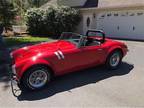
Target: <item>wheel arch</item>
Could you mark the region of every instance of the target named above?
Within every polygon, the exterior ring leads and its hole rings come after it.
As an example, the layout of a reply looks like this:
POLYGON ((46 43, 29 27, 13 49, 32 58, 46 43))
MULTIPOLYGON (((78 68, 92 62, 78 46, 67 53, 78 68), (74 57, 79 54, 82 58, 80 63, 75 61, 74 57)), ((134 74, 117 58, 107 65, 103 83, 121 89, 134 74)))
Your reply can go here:
POLYGON ((122 54, 122 58, 124 55, 123 50, 120 48, 116 48, 112 50, 109 55, 114 52, 117 51, 118 51, 122 54))
POLYGON ((123 50, 119 47, 115 47, 115 48, 109 50, 107 55, 105 59, 105 63, 106 63, 110 55, 115 51, 120 51, 122 55, 123 58, 124 54, 123 50))
POLYGON ((120 51, 122 55, 123 58, 124 54, 124 53, 121 47, 115 47, 111 49, 110 49, 108 54, 107 57, 107 58, 115 51, 120 51))
MULTIPOLYGON (((109 52, 106 58, 105 62, 105 66, 109 69, 116 69, 116 67, 110 67, 109 64, 109 60, 112 54, 117 51, 121 53, 120 63, 124 55, 123 50, 120 48, 115 48, 109 52)), ((118 66, 118 65, 117 64, 117 66, 118 66)))
POLYGON ((54 69, 53 71, 52 67, 47 64, 41 64, 43 63, 39 64, 35 64, 28 67, 26 67, 28 68, 24 70, 21 74, 21 76, 19 80, 20 80, 20 83, 26 73, 33 68, 40 66, 39 67, 41 66, 42 67, 48 68, 46 69, 50 70, 51 78, 55 76, 54 69))

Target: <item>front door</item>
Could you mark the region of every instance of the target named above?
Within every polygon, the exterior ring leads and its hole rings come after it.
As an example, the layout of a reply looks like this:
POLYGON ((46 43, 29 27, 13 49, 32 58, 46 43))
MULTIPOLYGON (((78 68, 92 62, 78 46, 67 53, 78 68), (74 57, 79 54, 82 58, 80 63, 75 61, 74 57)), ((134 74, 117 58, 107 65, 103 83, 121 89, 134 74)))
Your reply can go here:
POLYGON ((57 62, 57 68, 59 72, 59 74, 63 74, 66 73, 71 72, 85 68, 86 68, 98 65, 99 64, 101 64, 102 60, 103 62, 104 56, 103 58, 104 52, 101 46, 102 45, 97 45, 99 46, 87 46, 75 49, 74 51, 74 49, 70 51, 67 51, 61 50, 61 54, 62 53, 64 57, 58 61, 57 62))
POLYGON ((97 45, 95 46, 88 46, 82 47, 80 48, 81 52, 80 56, 81 54, 81 59, 83 59, 83 61, 82 65, 88 67, 95 66, 99 64, 103 61, 104 57, 103 58, 104 52, 104 51, 101 45, 97 45))

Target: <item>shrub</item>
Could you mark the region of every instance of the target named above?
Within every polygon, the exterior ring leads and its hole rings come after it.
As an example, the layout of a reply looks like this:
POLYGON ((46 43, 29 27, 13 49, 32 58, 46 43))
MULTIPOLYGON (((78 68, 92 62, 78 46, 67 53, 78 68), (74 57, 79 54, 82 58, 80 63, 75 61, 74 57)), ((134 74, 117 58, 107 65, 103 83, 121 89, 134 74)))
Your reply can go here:
POLYGON ((68 7, 64 6, 58 7, 53 6, 49 6, 47 9, 33 8, 27 11, 26 16, 26 20, 28 28, 29 33, 35 35, 42 35, 53 36, 53 38, 60 36, 61 33, 64 32, 70 32, 75 31, 76 28, 79 23, 81 18, 78 10, 68 7))

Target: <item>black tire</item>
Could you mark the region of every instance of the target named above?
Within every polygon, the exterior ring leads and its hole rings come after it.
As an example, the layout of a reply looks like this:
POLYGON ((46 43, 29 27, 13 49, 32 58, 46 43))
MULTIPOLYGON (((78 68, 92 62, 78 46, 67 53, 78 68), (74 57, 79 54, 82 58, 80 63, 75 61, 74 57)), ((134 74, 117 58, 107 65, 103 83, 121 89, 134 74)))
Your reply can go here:
MULTIPOLYGON (((42 66, 36 66, 32 68, 27 71, 26 72, 22 78, 20 83, 20 87, 23 88, 27 88, 25 89, 34 91, 39 90, 43 88, 47 85, 51 78, 51 74, 49 73, 51 73, 50 69, 46 68, 48 67, 42 66), (37 87, 32 85, 30 79, 31 77, 32 79, 32 75, 36 74, 36 72, 40 72, 41 71, 44 75, 45 76, 47 77, 43 79, 45 79, 44 84, 42 84, 42 85, 38 87, 37 85, 37 87)), ((38 76, 37 79, 34 81, 39 80, 40 81, 40 79, 38 79, 38 76)))
POLYGON ((122 52, 118 50, 116 50, 112 52, 107 58, 106 63, 106 67, 109 69, 113 69, 111 70, 116 69, 117 69, 121 63, 122 61, 122 56, 123 58, 122 53, 122 52), (112 64, 111 61, 113 56, 115 56, 115 55, 119 57, 119 59, 118 59, 116 64, 112 64))

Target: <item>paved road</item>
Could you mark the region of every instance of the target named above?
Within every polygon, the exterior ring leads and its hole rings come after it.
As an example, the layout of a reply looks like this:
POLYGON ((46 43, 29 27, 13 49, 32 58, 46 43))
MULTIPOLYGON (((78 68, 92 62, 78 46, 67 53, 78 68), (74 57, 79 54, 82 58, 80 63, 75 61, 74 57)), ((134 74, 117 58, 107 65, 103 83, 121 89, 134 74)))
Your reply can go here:
POLYGON ((4 71, 0 71, 1 72, 0 77, 0 107, 67 107, 103 107, 144 107, 144 62, 143 64, 144 58, 144 42, 135 42, 125 41, 128 45, 130 51, 126 57, 124 58, 123 63, 119 69, 118 70, 110 71, 107 70, 102 67, 94 68, 85 70, 78 73, 75 73, 59 77, 55 80, 50 83, 48 87, 41 91, 37 92, 27 92, 21 93, 21 95, 17 97, 17 98, 12 95, 11 91, 7 77, 4 73, 4 71))

